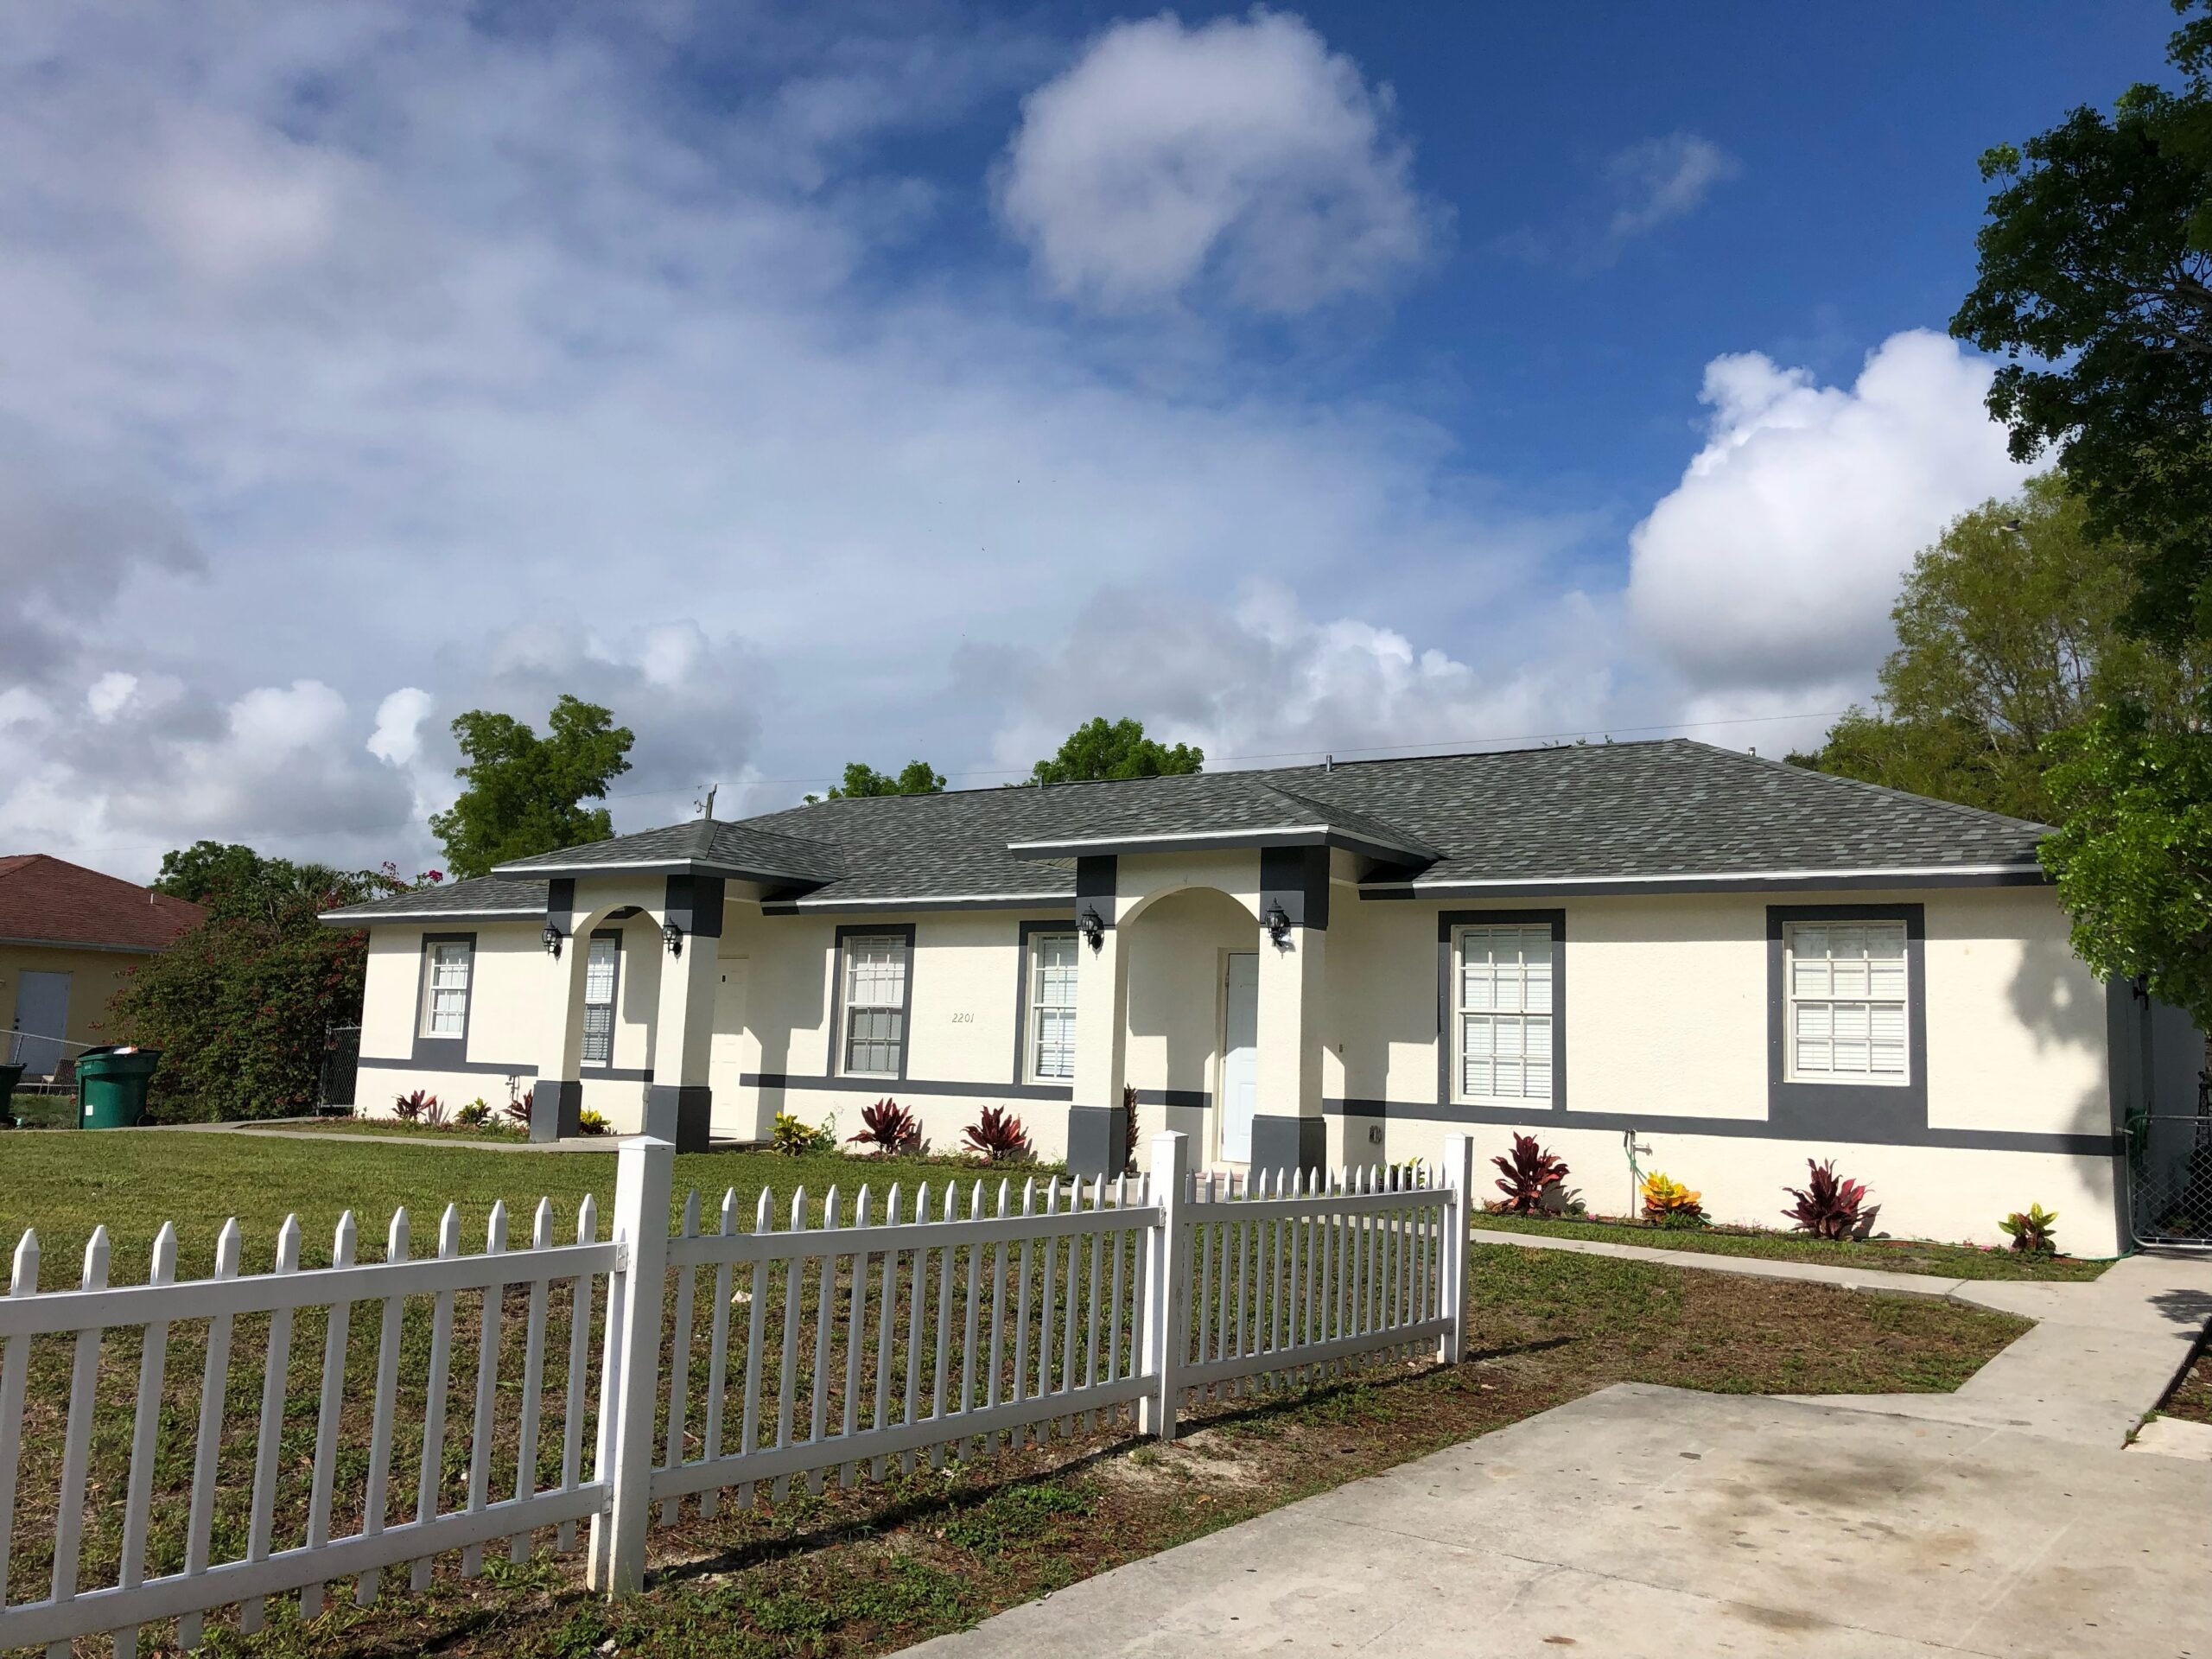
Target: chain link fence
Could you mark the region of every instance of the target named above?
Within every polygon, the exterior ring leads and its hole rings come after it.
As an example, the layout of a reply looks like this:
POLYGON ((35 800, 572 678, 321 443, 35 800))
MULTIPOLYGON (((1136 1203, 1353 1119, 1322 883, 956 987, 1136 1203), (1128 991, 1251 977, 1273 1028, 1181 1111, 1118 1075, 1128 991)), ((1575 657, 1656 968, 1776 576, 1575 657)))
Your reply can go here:
POLYGON ((2136 1243, 2212 1247, 2212 1072, 2205 1072, 2198 1079, 2196 1110, 2193 1115, 2139 1113, 2126 1125, 2128 1173, 2133 1225, 2136 1243))

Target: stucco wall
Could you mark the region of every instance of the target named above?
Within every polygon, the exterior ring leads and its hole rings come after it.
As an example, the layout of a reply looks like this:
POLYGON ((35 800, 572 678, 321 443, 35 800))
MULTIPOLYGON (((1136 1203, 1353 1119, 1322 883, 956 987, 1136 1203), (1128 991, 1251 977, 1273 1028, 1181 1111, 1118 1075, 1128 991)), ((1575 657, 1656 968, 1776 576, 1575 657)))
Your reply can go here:
POLYGON ((0 944, 0 1062, 6 1062, 12 1046, 9 1037, 16 1026, 16 992, 20 975, 25 971, 71 975, 68 1001, 62 1031, 41 1034, 61 1036, 66 1045, 60 1076, 67 1080, 82 1048, 119 1040, 107 1008, 135 964, 149 958, 147 953, 39 945, 0 944))

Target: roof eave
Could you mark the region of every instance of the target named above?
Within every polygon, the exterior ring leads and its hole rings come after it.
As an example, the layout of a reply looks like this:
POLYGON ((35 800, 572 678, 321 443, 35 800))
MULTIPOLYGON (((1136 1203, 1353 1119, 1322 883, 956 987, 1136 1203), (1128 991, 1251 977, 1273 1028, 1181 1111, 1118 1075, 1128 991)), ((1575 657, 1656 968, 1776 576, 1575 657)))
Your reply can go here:
POLYGON ((2050 885, 2050 878, 2039 864, 2016 864, 1726 872, 1678 872, 1642 875, 1611 875, 1477 880, 1457 879, 1370 880, 1360 885, 1363 899, 1411 899, 1462 897, 1516 898, 1567 896, 1630 896, 1660 893, 1974 887, 2050 885))
POLYGON ((491 874, 511 879, 578 879, 603 875, 645 876, 678 874, 700 875, 810 889, 824 885, 825 878, 815 874, 740 865, 704 858, 659 858, 632 861, 581 861, 563 864, 518 861, 494 867, 491 874))
POLYGON ((1440 855, 1432 849, 1408 842, 1384 841, 1324 824, 1122 836, 1006 843, 1006 851, 1014 858, 1038 861, 1090 856, 1236 849, 1328 846, 1379 859, 1398 868, 1428 865, 1440 855))

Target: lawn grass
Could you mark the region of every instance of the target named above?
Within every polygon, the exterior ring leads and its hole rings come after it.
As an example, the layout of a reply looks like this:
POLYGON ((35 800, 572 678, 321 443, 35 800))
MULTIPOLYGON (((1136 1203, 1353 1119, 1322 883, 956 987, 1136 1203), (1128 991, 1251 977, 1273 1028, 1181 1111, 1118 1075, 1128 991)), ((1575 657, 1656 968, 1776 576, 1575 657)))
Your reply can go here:
MULTIPOLYGON (((240 1639, 226 1612, 209 1632, 217 1652, 388 1659, 429 1651, 514 1659, 578 1659, 601 1650, 723 1659, 874 1655, 920 1640, 1129 1560, 1527 1416, 1618 1380, 1731 1391, 1875 1392, 1954 1388, 2025 1327, 2010 1317, 1926 1299, 1887 1297, 1565 1253, 1478 1246, 1470 1275, 1474 1363, 1446 1368, 1399 1358, 1309 1391, 1219 1400, 1197 1408, 1187 1436, 1167 1446, 1135 1439, 1124 1421, 988 1459, 855 1486, 702 1519, 693 1504, 652 1535, 656 1584, 646 1597, 609 1609, 582 1591, 574 1555, 510 1567, 493 1550, 483 1579, 461 1580, 447 1558, 421 1595, 389 1573, 385 1598, 363 1611, 334 1585, 330 1611, 302 1627, 289 1598, 272 1604, 267 1631, 240 1639)), ((250 1267, 266 1266, 283 1214, 301 1216, 310 1262, 327 1260, 331 1224, 347 1205, 359 1212, 365 1259, 376 1259, 390 1206, 408 1204, 427 1242, 444 1198, 458 1201, 472 1249, 493 1199, 505 1198, 520 1230, 540 1190, 552 1195, 565 1231, 585 1191, 609 1198, 612 1154, 519 1155, 470 1149, 120 1131, 0 1139, 0 1237, 34 1223, 46 1245, 45 1286, 61 1283, 96 1219, 110 1224, 118 1283, 143 1276, 152 1235, 165 1215, 180 1220, 181 1275, 204 1274, 222 1214, 239 1213, 250 1267)), ((944 1180, 953 1167, 901 1161, 888 1170, 835 1157, 793 1160, 744 1151, 679 1158, 677 1189, 737 1187, 745 1219, 762 1184, 852 1192, 862 1178, 944 1180)), ((68 1347, 58 1339, 38 1358, 25 1434, 17 1583, 40 1583, 51 1495, 68 1347)), ((109 1520, 127 1446, 136 1338, 113 1339, 102 1367, 103 1423, 94 1447, 86 1582, 113 1563, 109 1520)), ((240 1543, 267 1322, 239 1319, 217 1515, 219 1551, 240 1543)), ((323 1325, 310 1311, 294 1331, 278 1489, 280 1546, 297 1531, 313 1440, 323 1325)), ((181 1326, 170 1350, 173 1410, 156 1486, 172 1494, 188 1480, 199 1351, 181 1326)), ((466 1400, 480 1312, 464 1294, 454 1350, 455 1400, 466 1400)), ((412 1512, 420 1450, 402 1436, 392 1472, 394 1517, 412 1512)), ((401 1421, 418 1402, 427 1331, 410 1312, 401 1421)), ((439 1483, 450 1502, 466 1480, 466 1407, 448 1435, 439 1483)), ((357 1309, 348 1376, 372 1364, 371 1320, 357 1309)), ((176 1548, 176 1503, 156 1501, 156 1554, 176 1548)), ((359 1484, 357 1424, 346 1418, 340 1485, 359 1484)), ((512 1486, 514 1450, 503 1430, 492 1489, 512 1486)), ((559 1354, 568 1311, 556 1296, 548 1356, 559 1354)), ((540 1446, 541 1471, 563 1426, 550 1412, 540 1446)), ((523 1322, 512 1306, 501 1329, 512 1343, 523 1322)))
POLYGON ((528 1141, 528 1128, 496 1118, 480 1124, 464 1125, 451 1121, 437 1126, 394 1118, 329 1117, 326 1118, 279 1120, 253 1126, 257 1128, 293 1133, 323 1134, 515 1143, 528 1141))
POLYGON ((2095 1279, 2111 1264, 2107 1261, 2032 1254, 1911 1239, 1835 1242, 1745 1228, 1659 1228, 1618 1219, 1551 1218, 1485 1213, 1476 1217, 1476 1228, 1569 1238, 1586 1239, 1649 1248, 1816 1263, 1862 1269, 1965 1279, 2078 1281, 2095 1279))

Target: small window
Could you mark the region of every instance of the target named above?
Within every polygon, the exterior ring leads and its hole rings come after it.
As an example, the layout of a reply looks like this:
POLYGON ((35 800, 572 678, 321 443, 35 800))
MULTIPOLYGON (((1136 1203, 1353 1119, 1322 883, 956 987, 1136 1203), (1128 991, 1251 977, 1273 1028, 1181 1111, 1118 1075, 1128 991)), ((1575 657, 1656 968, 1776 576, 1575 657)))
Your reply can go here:
POLYGON ((425 1001, 423 1033, 425 1036, 458 1039, 465 1035, 471 963, 471 946, 465 941, 442 941, 428 946, 429 989, 425 1001))
POLYGON ((612 1065, 615 995, 619 960, 619 940, 595 937, 589 941, 584 989, 584 1020, 582 1059, 585 1064, 601 1065, 612 1065))
POLYGON ((1792 1080, 1900 1085, 1908 1082, 1908 986, 1905 923, 1891 922, 1791 924, 1786 930, 1789 1074, 1792 1080))
POLYGON ((1074 1077, 1077 967, 1077 935, 1070 934, 1039 934, 1033 938, 1029 976, 1028 1039, 1033 1081, 1071 1081, 1074 1077))
POLYGON ((1553 938, 1549 924, 1471 926, 1458 931, 1454 997, 1462 1099, 1552 1100, 1554 1033, 1553 1014, 1553 938))
POLYGON ((902 1068, 908 947, 903 937, 888 935, 849 938, 845 946, 845 1025, 842 1067, 847 1074, 898 1077, 902 1068))

